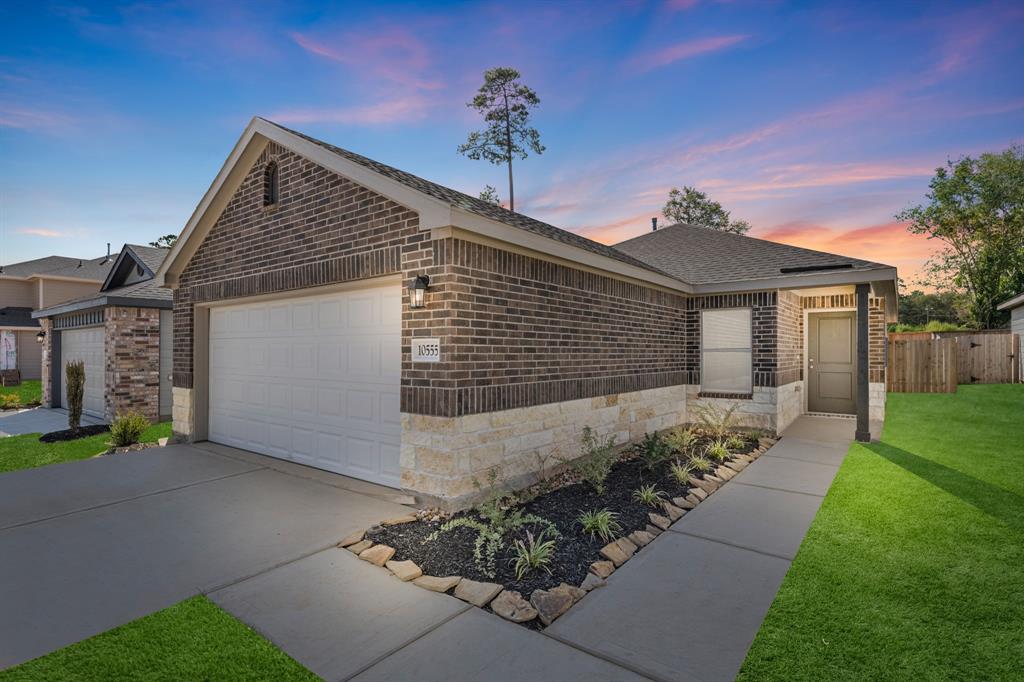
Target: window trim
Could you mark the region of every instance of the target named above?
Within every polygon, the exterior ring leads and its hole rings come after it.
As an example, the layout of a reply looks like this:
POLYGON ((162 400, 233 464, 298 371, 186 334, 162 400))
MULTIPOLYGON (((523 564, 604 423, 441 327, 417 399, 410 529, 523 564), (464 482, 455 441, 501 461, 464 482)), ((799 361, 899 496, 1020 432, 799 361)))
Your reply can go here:
POLYGON ((702 309, 700 319, 700 396, 729 398, 734 399, 748 399, 752 398, 754 383, 754 363, 753 306, 732 306, 731 307, 713 308, 702 309), (723 391, 707 389, 704 384, 706 378, 705 365, 705 353, 749 353, 750 363, 748 368, 749 388, 745 391, 723 391), (745 348, 717 348, 709 350, 705 347, 704 341, 705 321, 705 313, 723 312, 732 310, 742 310, 748 312, 748 322, 749 346, 745 348))

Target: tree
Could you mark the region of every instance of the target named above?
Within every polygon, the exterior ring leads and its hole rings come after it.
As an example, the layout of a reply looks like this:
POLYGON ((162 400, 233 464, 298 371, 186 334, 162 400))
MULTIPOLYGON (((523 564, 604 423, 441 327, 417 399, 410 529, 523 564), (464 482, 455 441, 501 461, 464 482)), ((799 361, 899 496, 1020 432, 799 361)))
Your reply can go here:
POLYGON ((914 326, 922 326, 934 321, 958 325, 962 325, 968 322, 965 303, 963 295, 957 292, 947 291, 928 293, 915 289, 906 294, 899 294, 899 324, 914 326))
POLYGON ((496 188, 490 185, 486 185, 479 195, 479 199, 495 205, 500 206, 500 198, 496 189, 496 188))
POLYGON ((684 186, 682 190, 675 188, 670 191, 668 199, 662 210, 663 215, 671 223, 681 223, 700 226, 740 234, 746 233, 751 227, 749 223, 743 220, 732 220, 730 212, 722 207, 720 203, 712 200, 704 193, 692 187, 684 186))
POLYGON ((509 208, 514 211, 514 189, 512 163, 514 157, 526 159, 530 150, 539 156, 546 148, 541 144, 539 131, 530 126, 530 110, 539 105, 540 100, 534 91, 519 81, 520 73, 516 70, 505 66, 487 70, 484 74, 484 83, 467 106, 473 108, 483 116, 486 126, 483 130, 470 132, 466 142, 458 147, 458 152, 474 160, 484 159, 495 164, 506 164, 508 169, 509 191, 509 208))
POLYGON ((149 246, 159 248, 172 248, 179 236, 175 234, 169 234, 160 237, 155 241, 149 243, 149 246))
POLYGON ((68 422, 70 430, 78 430, 80 426, 84 399, 84 387, 85 383, 84 360, 72 360, 65 365, 66 383, 66 394, 68 413, 68 422))
POLYGON ((928 203, 903 210, 895 218, 907 222, 910 233, 925 235, 942 243, 942 248, 927 262, 925 283, 965 292, 968 299, 970 316, 974 325, 985 329, 1001 326, 1006 320, 1006 313, 995 310, 999 302, 1019 293, 1024 287, 1024 146, 1015 146, 999 154, 985 153, 977 159, 966 157, 938 168, 929 185, 928 203))

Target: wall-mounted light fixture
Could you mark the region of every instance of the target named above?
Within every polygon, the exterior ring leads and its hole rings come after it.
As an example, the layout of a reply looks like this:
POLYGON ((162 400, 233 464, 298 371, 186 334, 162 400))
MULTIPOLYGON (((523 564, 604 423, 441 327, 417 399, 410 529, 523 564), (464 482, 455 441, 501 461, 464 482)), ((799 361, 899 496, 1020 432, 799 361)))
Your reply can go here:
POLYGON ((429 285, 429 276, 425 275, 417 276, 410 288, 410 307, 415 309, 425 307, 425 295, 429 285))
POLYGON ((42 331, 38 332, 35 338, 36 338, 37 343, 42 344, 44 341, 46 336, 46 332, 45 331, 42 331))

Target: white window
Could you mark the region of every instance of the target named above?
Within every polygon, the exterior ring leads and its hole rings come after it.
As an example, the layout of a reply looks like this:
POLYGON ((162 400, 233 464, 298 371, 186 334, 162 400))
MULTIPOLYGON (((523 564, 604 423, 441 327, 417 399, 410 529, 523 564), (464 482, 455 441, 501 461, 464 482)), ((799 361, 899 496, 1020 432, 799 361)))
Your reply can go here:
POLYGON ((748 394, 752 392, 751 312, 749 308, 738 309, 708 310, 702 312, 701 331, 702 364, 701 387, 703 392, 748 394))

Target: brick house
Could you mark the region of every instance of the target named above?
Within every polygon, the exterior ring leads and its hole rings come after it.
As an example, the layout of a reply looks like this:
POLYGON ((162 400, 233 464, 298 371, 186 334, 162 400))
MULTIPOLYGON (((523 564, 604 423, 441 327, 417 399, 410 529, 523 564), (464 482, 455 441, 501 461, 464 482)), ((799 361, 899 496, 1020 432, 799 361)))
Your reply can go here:
POLYGON ((745 425, 780 431, 802 412, 840 413, 857 419, 858 438, 869 439, 869 423, 884 416, 885 322, 895 318, 896 270, 890 266, 687 226, 671 226, 611 247, 474 198, 258 118, 250 123, 157 274, 174 293, 174 433, 182 441, 214 441, 404 489, 452 508, 466 504, 474 495, 473 479, 496 467, 512 486, 528 483, 547 457, 574 457, 583 425, 625 441, 692 420, 705 405, 737 406, 737 417, 745 425))
POLYGON ((136 410, 154 422, 171 414, 172 293, 157 286, 154 275, 168 253, 167 249, 126 244, 111 265, 104 281, 96 293, 49 306, 33 313, 45 335, 42 344, 42 373, 43 403, 45 407, 66 407, 64 368, 72 360, 84 360, 86 377, 83 410, 86 414, 110 421, 119 413, 136 410))

